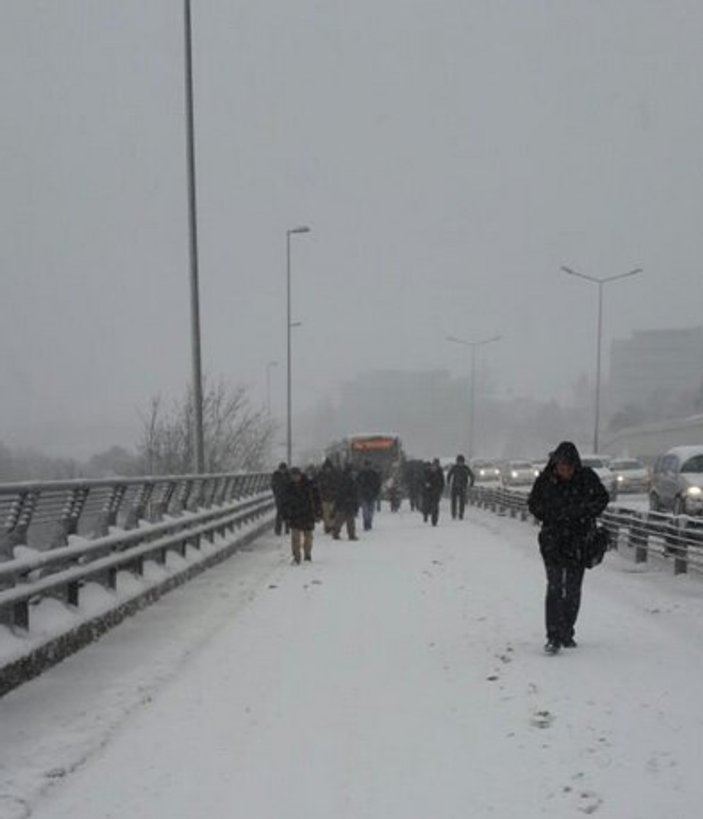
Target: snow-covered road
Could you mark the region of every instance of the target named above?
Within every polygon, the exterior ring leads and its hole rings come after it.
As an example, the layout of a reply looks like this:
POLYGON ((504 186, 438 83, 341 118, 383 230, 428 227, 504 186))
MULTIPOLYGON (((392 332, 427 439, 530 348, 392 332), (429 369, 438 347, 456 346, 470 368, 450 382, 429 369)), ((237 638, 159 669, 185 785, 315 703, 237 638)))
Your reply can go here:
POLYGON ((700 815, 703 787, 698 755, 703 728, 703 582, 608 556, 606 565, 587 574, 578 633, 579 647, 551 658, 543 655, 543 571, 531 525, 470 509, 466 521, 451 522, 446 513, 435 530, 410 513, 378 515, 376 529, 356 544, 316 535, 313 565, 290 566, 285 543, 273 537, 172 594, 75 657, 1 700, 0 816, 70 819, 306 819, 525 818, 594 815, 616 819, 675 819, 700 815))

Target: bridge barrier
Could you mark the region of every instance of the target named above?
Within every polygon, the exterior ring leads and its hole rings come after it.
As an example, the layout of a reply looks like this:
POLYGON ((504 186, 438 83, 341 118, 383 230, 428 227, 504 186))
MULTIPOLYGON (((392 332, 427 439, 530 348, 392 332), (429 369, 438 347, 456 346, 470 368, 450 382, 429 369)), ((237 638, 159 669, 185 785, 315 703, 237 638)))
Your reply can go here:
POLYGON ((220 562, 271 527, 274 504, 267 473, 217 475, 0 485, 0 495, 9 511, 4 529, 13 548, 33 542, 35 548, 0 562, 0 622, 27 646, 17 656, 0 658, 0 695, 37 674, 95 639, 128 616, 210 566, 220 562), (38 641, 32 631, 32 611, 47 599, 57 600, 76 616, 74 625, 38 641), (100 614, 81 616, 81 593, 88 584, 98 584, 111 600, 100 614), (126 575, 142 579, 137 593, 116 595, 118 576, 126 575), (160 570, 145 577, 145 562, 160 570), (91 495, 101 500, 89 506, 91 495))
POLYGON ((258 490, 267 490, 269 477, 267 473, 223 473, 217 474, 32 482, 0 484, 0 560, 12 559, 14 546, 26 545, 41 551, 66 545, 71 534, 92 537, 108 534, 111 526, 132 530, 143 521, 156 522, 168 515, 176 515, 235 500, 258 490))
MULTIPOLYGON (((599 520, 611 533, 613 548, 632 554, 636 563, 644 563, 654 555, 671 561, 674 574, 686 573, 690 571, 703 572, 703 518, 629 509, 621 505, 610 504, 599 520)), ((472 505, 525 521, 530 520, 537 524, 527 508, 527 494, 499 486, 474 486, 469 489, 468 500, 472 505)))

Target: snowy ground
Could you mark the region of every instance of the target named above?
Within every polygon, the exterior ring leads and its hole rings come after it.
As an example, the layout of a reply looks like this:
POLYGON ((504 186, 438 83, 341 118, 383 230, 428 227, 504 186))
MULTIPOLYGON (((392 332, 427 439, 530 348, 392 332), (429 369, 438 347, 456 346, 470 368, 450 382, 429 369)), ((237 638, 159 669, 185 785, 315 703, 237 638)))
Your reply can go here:
POLYGON ((312 566, 291 567, 283 542, 270 538, 163 599, 75 657, 0 701, 0 816, 45 819, 234 819, 365 819, 567 817, 594 814, 601 819, 675 819, 699 815, 703 789, 697 754, 703 727, 703 702, 698 694, 703 673, 703 585, 700 579, 674 575, 609 554, 606 565, 587 574, 577 648, 551 658, 542 654, 543 573, 532 526, 473 509, 465 522, 448 521, 446 513, 434 530, 409 513, 379 515, 377 528, 356 544, 317 536, 312 566))

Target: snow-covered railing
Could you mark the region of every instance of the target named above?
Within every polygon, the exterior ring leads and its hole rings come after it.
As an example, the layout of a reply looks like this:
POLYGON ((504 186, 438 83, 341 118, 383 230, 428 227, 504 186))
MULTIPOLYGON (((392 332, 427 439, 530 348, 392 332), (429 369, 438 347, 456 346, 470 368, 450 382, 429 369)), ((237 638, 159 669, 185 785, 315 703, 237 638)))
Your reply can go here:
MULTIPOLYGON (((614 547, 632 554, 636 563, 646 562, 652 555, 672 560, 674 573, 679 574, 694 571, 703 572, 703 518, 636 510, 617 505, 610 504, 600 519, 611 533, 614 547)), ((469 492, 469 502, 478 507, 488 509, 502 515, 508 514, 512 517, 519 517, 523 520, 533 519, 528 510, 526 493, 499 487, 473 486, 469 492)))
MULTIPOLYGON (((221 562, 265 533, 273 521, 274 502, 267 474, 172 479, 177 482, 190 481, 202 506, 194 511, 188 508, 194 501, 169 507, 168 514, 146 507, 129 530, 110 525, 108 534, 92 538, 67 533, 65 544, 42 550, 15 547, 15 556, 0 565, 0 696, 95 640, 109 629, 199 573, 221 562), (149 522, 158 515, 163 520, 149 522)), ((50 491, 73 492, 77 483, 52 487, 50 491)), ((143 479, 132 485, 159 484, 170 479, 143 479)), ((124 508, 127 516, 135 513, 132 504, 124 508)))
POLYGON ((78 607, 81 586, 88 580, 96 581, 114 591, 118 571, 127 570, 136 575, 142 576, 146 559, 164 566, 169 550, 185 556, 187 547, 199 549, 203 538, 213 542, 215 535, 222 535, 271 511, 272 501, 270 493, 259 493, 251 498, 199 513, 190 513, 169 521, 82 542, 0 564, 0 621, 25 630, 29 628, 30 603, 49 595, 62 598, 71 606, 78 607))
POLYGON ((106 535, 114 525, 124 529, 134 528, 142 521, 157 522, 167 515, 175 515, 233 501, 257 491, 268 490, 268 475, 263 473, 224 473, 216 474, 34 482, 0 484, 0 560, 12 559, 14 547, 25 545, 41 551, 66 545, 70 535, 93 537, 106 535))

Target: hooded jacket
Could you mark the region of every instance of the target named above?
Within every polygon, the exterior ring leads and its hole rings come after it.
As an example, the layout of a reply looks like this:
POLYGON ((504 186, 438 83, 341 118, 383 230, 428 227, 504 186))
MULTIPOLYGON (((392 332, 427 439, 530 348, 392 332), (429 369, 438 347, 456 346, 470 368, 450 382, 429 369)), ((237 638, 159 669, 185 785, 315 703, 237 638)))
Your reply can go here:
POLYGON ((542 524, 539 539, 542 555, 546 562, 556 564, 566 564, 581 561, 584 543, 595 532, 595 520, 605 509, 609 501, 609 495, 593 469, 583 466, 577 449, 572 442, 562 442, 552 454, 546 467, 536 480, 527 502, 530 511, 542 524), (570 480, 564 480, 556 474, 556 465, 560 462, 574 465, 574 474, 570 480))
POLYGON ((285 489, 283 500, 283 516, 291 528, 306 531, 312 531, 315 525, 315 521, 321 517, 321 508, 319 494, 315 485, 304 473, 296 480, 290 479, 285 489))

